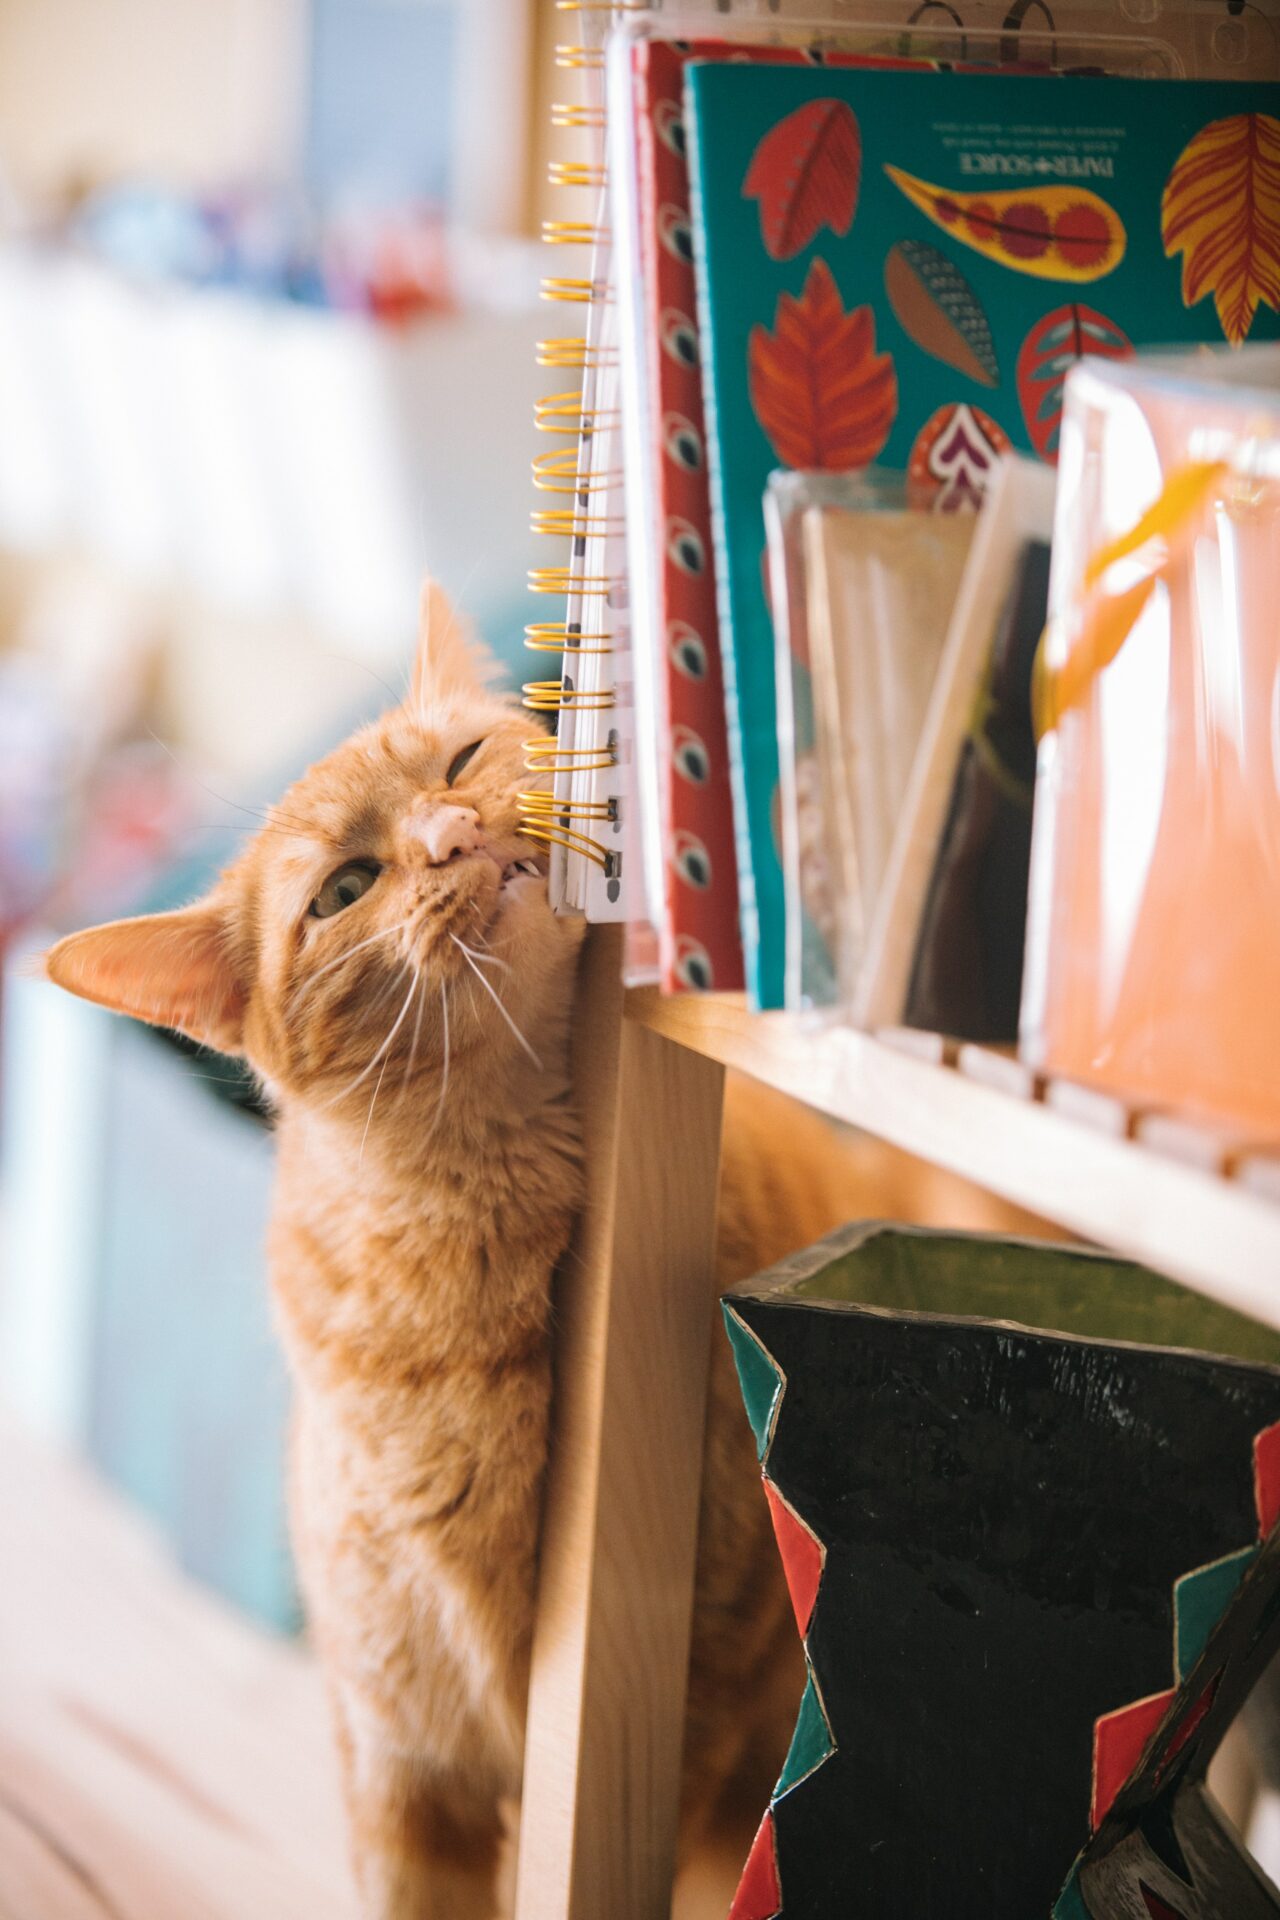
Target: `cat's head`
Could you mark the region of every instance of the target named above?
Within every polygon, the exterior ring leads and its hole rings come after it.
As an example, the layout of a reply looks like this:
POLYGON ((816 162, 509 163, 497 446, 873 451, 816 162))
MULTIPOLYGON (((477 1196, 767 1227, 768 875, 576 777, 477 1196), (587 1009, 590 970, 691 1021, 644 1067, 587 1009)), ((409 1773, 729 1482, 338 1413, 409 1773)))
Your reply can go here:
POLYGON ((467 638, 439 588, 427 586, 412 684, 405 701, 311 767, 270 812, 266 823, 203 901, 182 910, 91 928, 60 941, 46 957, 49 978, 86 998, 247 1059, 276 1093, 335 1110, 365 1111, 380 1078, 399 1091, 468 1059, 490 1072, 539 1046, 540 1034, 566 1007, 581 929, 548 906, 545 850, 520 833, 517 792, 539 781, 526 772, 522 747, 530 727, 509 698, 492 690, 489 658, 467 638))

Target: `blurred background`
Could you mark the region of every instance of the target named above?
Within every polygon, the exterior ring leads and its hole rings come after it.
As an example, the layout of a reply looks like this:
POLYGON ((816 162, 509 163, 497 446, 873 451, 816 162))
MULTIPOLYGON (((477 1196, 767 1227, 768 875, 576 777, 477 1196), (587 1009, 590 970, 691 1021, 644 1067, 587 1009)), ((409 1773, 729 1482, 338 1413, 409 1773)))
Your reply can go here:
POLYGON ((270 1137, 241 1080, 221 1063, 62 996, 24 973, 24 957, 72 926, 193 898, 289 777, 402 689, 423 572, 434 571, 513 670, 521 653, 529 515, 536 335, 573 331, 536 299, 548 102, 573 96, 574 73, 556 72, 554 0, 0 0, 0 937, 5 957, 0 1055, 0 1398, 41 1435, 81 1450, 160 1522, 188 1569, 260 1620, 288 1628, 297 1618, 281 1514, 283 1384, 270 1333, 262 1245, 270 1175, 270 1137))

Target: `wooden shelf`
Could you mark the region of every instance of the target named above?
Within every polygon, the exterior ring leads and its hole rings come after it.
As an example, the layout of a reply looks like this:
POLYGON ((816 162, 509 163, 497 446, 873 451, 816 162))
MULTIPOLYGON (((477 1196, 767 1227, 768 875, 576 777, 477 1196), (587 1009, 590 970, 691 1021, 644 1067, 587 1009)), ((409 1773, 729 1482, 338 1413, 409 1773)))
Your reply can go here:
POLYGON ((622 928, 600 925, 589 930, 577 1016, 576 1070, 585 1120, 587 1192, 578 1238, 558 1280, 556 1425, 552 1444, 531 1689, 517 1903, 521 1920, 665 1920, 670 1915, 690 1609, 694 1580, 698 1455, 707 1374, 706 1301, 713 1290, 721 1068, 730 1066, 960 1175, 1078 1234, 1141 1260, 1258 1321, 1280 1327, 1280 1159, 1250 1153, 1245 1143, 1060 1082, 1047 1087, 1017 1061, 982 1047, 950 1047, 935 1035, 866 1035, 782 1015, 751 1016, 739 997, 621 992, 622 928))
POLYGON ((734 1068, 962 1176, 1090 1240, 1127 1254, 1268 1325, 1280 1327, 1280 1212, 1277 1162, 1218 1136, 1160 1116, 1136 1116, 1116 1100, 1058 1082, 1046 1087, 1016 1062, 978 1048, 950 1049, 934 1035, 869 1036, 849 1029, 816 1026, 789 1014, 751 1015, 739 996, 663 996, 646 988, 626 995, 627 1017, 687 1049, 734 1068))

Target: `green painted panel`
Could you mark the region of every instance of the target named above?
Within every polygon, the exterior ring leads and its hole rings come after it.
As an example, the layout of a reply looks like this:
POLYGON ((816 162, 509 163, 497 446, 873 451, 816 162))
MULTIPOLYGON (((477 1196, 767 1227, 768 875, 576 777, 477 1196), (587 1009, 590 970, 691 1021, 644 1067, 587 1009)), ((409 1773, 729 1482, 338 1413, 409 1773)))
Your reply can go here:
POLYGON ((1211 1633, 1221 1618, 1236 1589, 1257 1556, 1259 1548, 1254 1545, 1188 1573, 1175 1583, 1174 1594, 1176 1674, 1179 1683, 1185 1678, 1201 1655, 1211 1633))
POLYGON ((1054 1905, 1052 1916, 1052 1920, 1091 1920, 1080 1889, 1077 1868, 1073 1867, 1071 1875, 1054 1905))
POLYGON ((783 1768, 774 1791, 774 1799, 779 1798, 822 1763, 834 1749, 834 1743, 813 1675, 810 1670, 800 1705, 796 1726, 783 1768))
POLYGON ((756 1442, 758 1458, 763 1460, 770 1436, 773 1414, 784 1384, 782 1374, 757 1339, 726 1303, 723 1310, 745 1406, 756 1442))

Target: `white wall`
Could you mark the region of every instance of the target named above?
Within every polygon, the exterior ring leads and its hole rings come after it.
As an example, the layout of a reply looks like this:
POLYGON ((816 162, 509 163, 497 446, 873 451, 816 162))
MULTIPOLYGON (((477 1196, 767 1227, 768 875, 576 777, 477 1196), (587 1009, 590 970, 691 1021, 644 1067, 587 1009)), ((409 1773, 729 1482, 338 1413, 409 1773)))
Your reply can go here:
POLYGON ((251 176, 281 177, 296 147, 302 0, 0 0, 0 167, 19 189, 46 199, 80 182, 153 171, 192 185, 216 185, 251 176))

